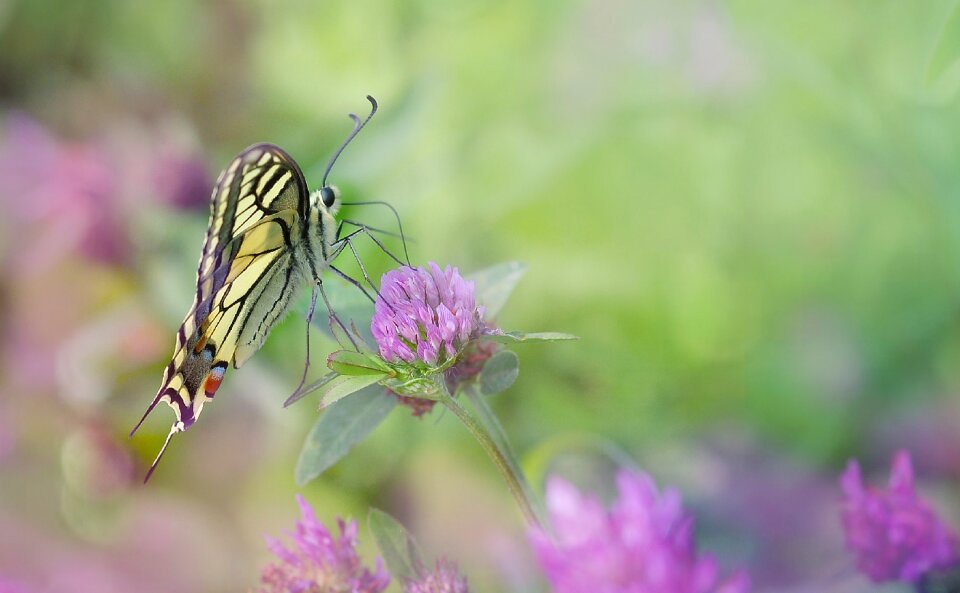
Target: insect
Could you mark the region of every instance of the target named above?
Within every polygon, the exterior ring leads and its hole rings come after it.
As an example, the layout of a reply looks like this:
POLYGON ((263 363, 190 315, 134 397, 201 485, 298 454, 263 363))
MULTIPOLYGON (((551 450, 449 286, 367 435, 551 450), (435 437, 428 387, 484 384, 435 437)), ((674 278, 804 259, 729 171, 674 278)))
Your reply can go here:
POLYGON ((272 327, 285 315, 293 296, 307 280, 315 285, 308 321, 308 333, 318 288, 330 313, 331 329, 335 322, 350 336, 331 308, 323 290, 321 275, 329 269, 372 297, 360 283, 333 265, 333 261, 347 246, 354 254, 368 283, 376 291, 350 239, 362 231, 383 247, 366 225, 335 217, 341 206, 340 191, 327 183, 327 176, 342 151, 378 110, 376 101, 368 95, 372 107, 369 116, 363 122, 353 113, 354 128, 327 165, 320 188, 310 193, 299 165, 284 151, 273 144, 256 144, 239 153, 220 175, 211 195, 211 216, 198 267, 195 300, 178 331, 173 357, 164 371, 161 388, 131 433, 131 437, 161 401, 172 407, 176 420, 144 480, 149 479, 174 435, 192 427, 206 403, 214 398, 230 365, 238 369, 261 347, 272 327), (344 222, 359 227, 341 238, 344 222))

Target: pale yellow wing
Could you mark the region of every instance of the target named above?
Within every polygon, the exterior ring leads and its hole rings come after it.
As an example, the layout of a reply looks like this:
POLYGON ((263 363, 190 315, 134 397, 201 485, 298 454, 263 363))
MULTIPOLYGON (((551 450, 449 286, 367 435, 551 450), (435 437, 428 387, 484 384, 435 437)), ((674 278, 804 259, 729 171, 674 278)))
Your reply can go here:
POLYGON ((276 146, 261 143, 241 152, 220 175, 212 195, 210 223, 199 262, 195 300, 178 332, 173 356, 166 368, 160 390, 133 432, 160 401, 170 405, 176 417, 170 435, 188 429, 199 415, 205 402, 214 397, 228 365, 240 366, 259 348, 273 324, 281 317, 300 281, 293 253, 304 232, 309 196, 302 172, 292 158, 276 146))

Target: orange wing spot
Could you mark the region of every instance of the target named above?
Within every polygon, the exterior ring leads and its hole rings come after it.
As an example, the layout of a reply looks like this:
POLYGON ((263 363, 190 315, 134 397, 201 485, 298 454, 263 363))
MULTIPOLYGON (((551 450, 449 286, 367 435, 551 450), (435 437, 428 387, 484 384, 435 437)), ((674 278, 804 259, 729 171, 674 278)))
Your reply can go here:
POLYGON ((213 367, 207 377, 204 386, 204 391, 208 397, 213 397, 213 396, 221 385, 225 372, 225 367, 213 367))
POLYGON ((199 354, 205 346, 208 340, 207 329, 209 325, 209 317, 203 321, 199 329, 201 335, 193 349, 195 354, 199 354))

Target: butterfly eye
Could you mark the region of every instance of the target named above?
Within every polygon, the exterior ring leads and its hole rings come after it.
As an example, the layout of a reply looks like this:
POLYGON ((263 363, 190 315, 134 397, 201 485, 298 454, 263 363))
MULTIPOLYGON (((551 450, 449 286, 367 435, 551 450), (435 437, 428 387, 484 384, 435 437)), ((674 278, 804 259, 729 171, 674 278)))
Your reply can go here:
POLYGON ((321 198, 323 203, 326 208, 330 208, 334 205, 336 197, 335 191, 329 186, 325 186, 320 190, 321 198))

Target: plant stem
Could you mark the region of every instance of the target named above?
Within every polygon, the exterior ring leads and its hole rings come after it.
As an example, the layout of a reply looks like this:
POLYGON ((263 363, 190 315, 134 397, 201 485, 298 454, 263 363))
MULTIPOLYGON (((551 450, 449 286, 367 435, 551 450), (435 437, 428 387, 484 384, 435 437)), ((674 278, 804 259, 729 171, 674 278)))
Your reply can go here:
POLYGON ((495 443, 504 454, 505 458, 517 480, 527 500, 532 507, 540 527, 547 527, 548 523, 545 519, 541 502, 539 497, 535 496, 511 446, 505 430, 488 404, 487 397, 476 388, 467 387, 464 392, 472 404, 480 422, 491 435, 495 443))
POLYGON ((506 482, 508 487, 518 504, 527 522, 533 526, 542 527, 543 525, 533 504, 530 489, 504 438, 499 439, 503 442, 503 446, 491 435, 491 431, 453 398, 444 387, 441 391, 441 402, 455 414, 477 440, 491 458, 506 482))

